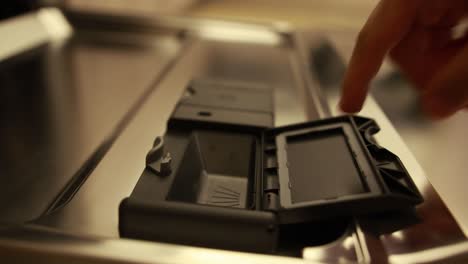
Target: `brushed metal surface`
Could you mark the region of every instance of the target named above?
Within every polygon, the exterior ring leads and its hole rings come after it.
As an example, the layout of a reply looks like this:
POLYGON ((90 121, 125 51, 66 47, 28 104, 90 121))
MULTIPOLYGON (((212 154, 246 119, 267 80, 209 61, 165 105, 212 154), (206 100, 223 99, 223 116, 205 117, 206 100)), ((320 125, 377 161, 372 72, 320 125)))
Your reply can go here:
MULTIPOLYGON (((29 50, 22 55, 11 56, 3 62, 0 78, 1 87, 0 134, 0 165, 3 174, 0 180, 0 222, 21 223, 40 217, 73 178, 86 177, 86 167, 99 160, 108 145, 126 120, 128 114, 139 102, 154 79, 177 52, 178 41, 174 37, 166 36, 151 37, 147 42, 122 43, 117 40, 111 41, 106 34, 91 38, 77 32, 72 35, 58 35, 51 32, 52 22, 65 23, 60 17, 49 16, 41 10, 37 15, 26 16, 19 24, 16 30, 23 31, 26 24, 30 24, 33 31, 41 24, 44 28, 42 32, 44 38, 49 39, 49 44, 45 45, 37 42, 37 38, 25 38, 20 33, 15 41, 10 39, 8 45, 29 42, 30 45, 22 45, 29 50)), ((3 34, 8 35, 11 31, 15 31, 14 25, 3 34)))

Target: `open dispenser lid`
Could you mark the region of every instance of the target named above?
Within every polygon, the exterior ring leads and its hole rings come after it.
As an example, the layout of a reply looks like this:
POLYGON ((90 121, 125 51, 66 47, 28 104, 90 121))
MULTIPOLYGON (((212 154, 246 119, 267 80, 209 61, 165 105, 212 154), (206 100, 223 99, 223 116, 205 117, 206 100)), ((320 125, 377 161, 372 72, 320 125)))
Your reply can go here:
POLYGON ((370 119, 354 116, 345 116, 336 118, 271 129, 266 131, 263 141, 264 147, 264 171, 263 184, 265 209, 277 211, 280 223, 290 223, 321 219, 341 215, 351 215, 376 212, 406 209, 422 202, 422 197, 398 157, 376 143, 371 136, 380 130, 376 123, 370 119))
POLYGON ((173 243, 260 252, 275 252, 288 238, 283 235, 290 230, 301 230, 305 227, 324 226, 329 222, 347 222, 349 217, 378 212, 409 209, 421 202, 422 198, 400 160, 392 153, 376 144, 372 135, 380 130, 373 120, 356 116, 345 116, 273 128, 273 117, 272 90, 259 88, 236 88, 232 83, 204 82, 192 82, 185 97, 179 102, 168 123, 166 134, 156 139, 146 158, 146 167, 130 196, 122 201, 119 210, 119 232, 124 237, 136 238, 173 243))

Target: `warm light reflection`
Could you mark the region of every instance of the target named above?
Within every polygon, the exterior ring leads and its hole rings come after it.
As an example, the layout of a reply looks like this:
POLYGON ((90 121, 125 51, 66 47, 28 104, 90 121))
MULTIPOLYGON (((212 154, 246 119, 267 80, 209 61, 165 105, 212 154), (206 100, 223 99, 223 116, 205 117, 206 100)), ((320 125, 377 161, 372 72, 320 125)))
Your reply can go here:
POLYGON ((117 256, 120 260, 129 261, 137 261, 146 262, 152 260, 161 263, 220 263, 224 264, 253 263, 290 264, 299 263, 303 263, 303 260, 296 258, 285 257, 257 254, 211 249, 170 244, 129 240, 125 239, 119 240, 109 240, 101 242, 99 245, 94 247, 99 249, 98 252, 111 252, 110 249, 112 249, 112 256, 117 256))
POLYGON ((225 27, 221 26, 220 27, 212 26, 200 26, 200 28, 196 30, 198 34, 206 38, 223 41, 253 43, 266 44, 275 45, 281 43, 281 37, 275 32, 262 29, 258 29, 239 26, 229 26, 225 27))
POLYGON ((39 20, 44 26, 49 35, 53 39, 61 39, 67 37, 71 35, 73 30, 62 13, 58 9, 54 8, 45 8, 38 11, 37 16, 39 20))
POLYGON ((395 232, 391 234, 392 238, 393 238, 398 241, 402 241, 404 240, 404 236, 403 231, 399 231, 395 232))
POLYGON ((352 236, 348 236, 343 242, 343 247, 347 250, 352 250, 354 247, 354 237, 352 236))
POLYGON ((312 261, 325 259, 327 258, 327 251, 322 247, 316 247, 312 248, 305 248, 303 251, 303 257, 304 259, 309 261, 312 260, 312 261))

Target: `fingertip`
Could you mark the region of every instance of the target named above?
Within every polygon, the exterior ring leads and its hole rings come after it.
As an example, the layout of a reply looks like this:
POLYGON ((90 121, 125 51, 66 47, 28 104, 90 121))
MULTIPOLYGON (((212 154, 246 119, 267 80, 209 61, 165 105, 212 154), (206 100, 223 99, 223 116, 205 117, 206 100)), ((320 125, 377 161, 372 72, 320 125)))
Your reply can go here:
POLYGON ((341 99, 340 97, 339 107, 342 111, 349 114, 358 113, 361 109, 364 103, 368 90, 368 79, 364 80, 355 76, 359 76, 356 71, 351 68, 348 68, 342 86, 341 99))
POLYGON ((339 103, 338 105, 338 109, 343 113, 353 114, 356 113, 360 112, 362 105, 358 103, 351 101, 345 100, 347 99, 342 98, 339 103))

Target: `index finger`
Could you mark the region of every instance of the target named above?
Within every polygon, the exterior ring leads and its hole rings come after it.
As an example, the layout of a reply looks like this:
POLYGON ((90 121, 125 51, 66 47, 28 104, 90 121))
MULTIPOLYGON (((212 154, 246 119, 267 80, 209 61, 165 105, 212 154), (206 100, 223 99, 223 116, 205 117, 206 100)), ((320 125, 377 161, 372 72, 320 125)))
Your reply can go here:
POLYGON ((391 48, 403 38, 406 33, 410 30, 417 15, 418 8, 423 0, 381 0, 371 14, 358 36, 353 52, 344 80, 340 105, 341 110, 352 113, 360 111, 364 102, 368 89, 369 82, 377 73, 386 55, 391 48))

